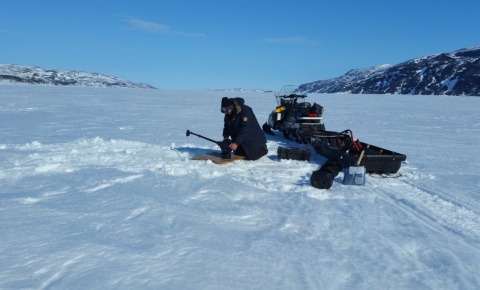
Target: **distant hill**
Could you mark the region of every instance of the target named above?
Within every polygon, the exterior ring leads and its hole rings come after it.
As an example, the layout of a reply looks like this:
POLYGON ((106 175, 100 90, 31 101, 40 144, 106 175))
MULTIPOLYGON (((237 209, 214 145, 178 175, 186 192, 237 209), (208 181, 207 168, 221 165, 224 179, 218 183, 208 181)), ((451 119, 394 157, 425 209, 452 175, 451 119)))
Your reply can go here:
POLYGON ((300 91, 310 93, 342 93, 365 94, 397 94, 420 95, 453 95, 480 96, 480 47, 462 49, 448 53, 443 53, 414 59, 395 65, 385 65, 362 69, 354 69, 349 71, 343 76, 327 80, 322 80, 301 85, 300 91))
POLYGON ((24 83, 28 84, 41 85, 74 86, 101 87, 141 88, 155 89, 150 85, 142 83, 135 83, 111 76, 94 73, 76 71, 48 70, 35 66, 24 66, 9 64, 0 64, 0 82, 24 83))

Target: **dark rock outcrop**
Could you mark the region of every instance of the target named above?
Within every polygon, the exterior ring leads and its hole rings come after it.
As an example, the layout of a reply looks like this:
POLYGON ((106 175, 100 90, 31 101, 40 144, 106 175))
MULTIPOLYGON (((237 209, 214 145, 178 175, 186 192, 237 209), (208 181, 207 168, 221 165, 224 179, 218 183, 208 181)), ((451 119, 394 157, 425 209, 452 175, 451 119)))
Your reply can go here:
POLYGON ((443 53, 414 59, 392 66, 386 65, 363 69, 357 69, 351 70, 341 77, 304 84, 300 86, 300 91, 312 93, 342 93, 365 94, 399 94, 422 95, 453 95, 480 96, 480 47, 475 47, 448 53, 443 53))

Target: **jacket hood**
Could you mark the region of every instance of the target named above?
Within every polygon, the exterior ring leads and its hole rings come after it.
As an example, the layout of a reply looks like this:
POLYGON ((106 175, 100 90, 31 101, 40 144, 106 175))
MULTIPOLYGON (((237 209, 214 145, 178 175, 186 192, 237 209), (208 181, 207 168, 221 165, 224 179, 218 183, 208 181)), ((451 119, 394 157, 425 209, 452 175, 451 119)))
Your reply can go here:
POLYGON ((239 97, 235 98, 232 98, 232 100, 234 103, 235 109, 236 107, 236 112, 239 113, 241 112, 241 108, 244 104, 244 99, 239 97))
POLYGON ((241 106, 244 105, 245 102, 243 98, 237 97, 238 98, 234 98, 230 99, 232 100, 241 106))

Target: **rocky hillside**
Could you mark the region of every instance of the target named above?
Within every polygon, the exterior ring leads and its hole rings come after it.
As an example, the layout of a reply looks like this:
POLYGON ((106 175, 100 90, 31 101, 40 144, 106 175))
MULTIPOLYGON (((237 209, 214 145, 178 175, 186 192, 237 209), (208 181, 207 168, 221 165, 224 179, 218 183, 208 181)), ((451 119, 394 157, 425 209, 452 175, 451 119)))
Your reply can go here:
POLYGON ((0 82, 7 82, 33 84, 66 86, 109 87, 136 88, 155 88, 150 85, 141 83, 135 83, 115 77, 94 73, 75 71, 49 70, 34 66, 24 66, 8 64, 0 64, 0 82))
POLYGON ((414 59, 395 65, 385 65, 364 69, 357 69, 351 70, 341 77, 304 84, 299 87, 301 91, 313 93, 343 93, 366 94, 399 94, 422 95, 455 95, 480 96, 480 46, 458 50, 450 53, 443 53, 414 59))

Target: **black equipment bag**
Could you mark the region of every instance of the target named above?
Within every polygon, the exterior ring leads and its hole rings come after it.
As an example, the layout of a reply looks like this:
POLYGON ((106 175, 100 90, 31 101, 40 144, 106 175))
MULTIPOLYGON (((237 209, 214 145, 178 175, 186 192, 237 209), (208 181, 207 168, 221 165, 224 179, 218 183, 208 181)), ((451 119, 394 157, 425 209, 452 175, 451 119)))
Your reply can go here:
POLYGON ((279 159, 303 160, 310 161, 311 153, 311 151, 307 148, 286 148, 278 146, 277 152, 279 159))

